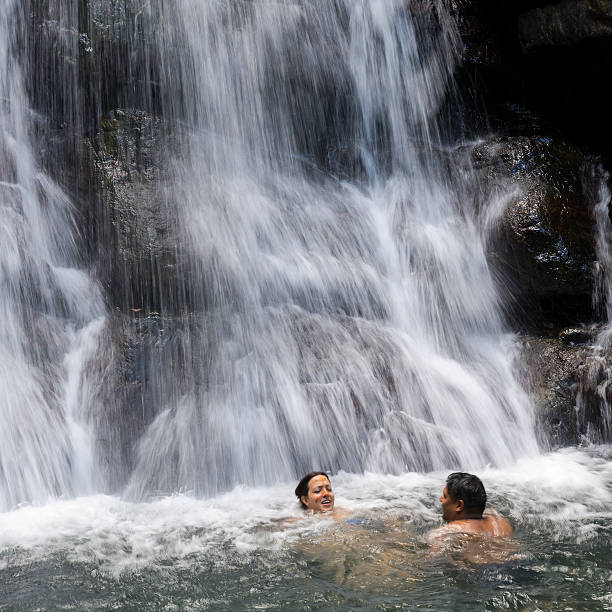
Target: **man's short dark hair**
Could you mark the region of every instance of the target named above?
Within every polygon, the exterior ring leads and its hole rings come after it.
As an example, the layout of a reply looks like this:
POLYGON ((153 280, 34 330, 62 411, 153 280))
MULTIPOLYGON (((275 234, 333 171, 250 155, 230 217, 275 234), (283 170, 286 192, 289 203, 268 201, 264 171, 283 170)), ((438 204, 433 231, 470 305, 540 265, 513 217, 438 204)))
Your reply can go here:
POLYGON ((486 491, 482 482, 478 477, 472 474, 461 472, 451 473, 447 478, 446 485, 448 494, 453 501, 463 500, 466 513, 473 514, 482 514, 485 508, 487 499, 486 491))

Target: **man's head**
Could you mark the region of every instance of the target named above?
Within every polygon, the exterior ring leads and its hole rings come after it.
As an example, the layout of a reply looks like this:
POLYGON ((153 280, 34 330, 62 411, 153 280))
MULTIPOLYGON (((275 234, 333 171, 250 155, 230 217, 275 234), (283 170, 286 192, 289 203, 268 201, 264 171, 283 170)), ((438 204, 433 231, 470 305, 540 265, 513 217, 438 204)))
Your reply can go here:
POLYGON ((440 498, 443 511, 443 519, 448 522, 456 520, 477 518, 481 518, 486 505, 486 491, 480 479, 474 475, 461 472, 456 472, 451 474, 447 477, 446 486, 440 498))

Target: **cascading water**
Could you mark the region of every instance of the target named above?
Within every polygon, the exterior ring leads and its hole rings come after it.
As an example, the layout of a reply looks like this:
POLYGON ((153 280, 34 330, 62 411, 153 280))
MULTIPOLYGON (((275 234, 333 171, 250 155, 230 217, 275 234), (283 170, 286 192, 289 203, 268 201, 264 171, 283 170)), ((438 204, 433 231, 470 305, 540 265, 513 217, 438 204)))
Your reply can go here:
POLYGON ((194 266, 187 282, 203 293, 207 385, 192 385, 177 402, 168 402, 143 437, 129 489, 131 496, 180 488, 209 494, 242 482, 261 483, 290 478, 315 467, 392 472, 504 464, 537 451, 529 400, 513 376, 511 341, 504 333, 484 252, 485 226, 475 209, 476 179, 466 164, 449 163, 454 135, 444 128, 442 106, 455 93, 450 84, 458 56, 458 35, 442 4, 398 1, 272 2, 186 2, 162 6, 155 20, 164 24, 158 43, 163 63, 161 92, 164 115, 186 123, 190 130, 181 158, 174 166, 174 200, 194 266))
POLYGON ((611 198, 608 174, 595 166, 589 179, 596 192, 592 198, 595 202, 594 211, 596 226, 596 244, 598 260, 594 296, 595 306, 601 309, 605 308, 606 322, 597 335, 591 354, 586 359, 579 372, 576 399, 576 415, 577 425, 586 441, 598 443, 612 439, 612 393, 610 386, 612 375, 606 355, 612 345, 612 285, 609 281, 609 276, 612 265, 611 223, 609 213, 611 198))
MULTIPOLYGON (((504 197, 489 193, 469 164, 469 148, 456 130, 459 96, 453 83, 460 39, 441 0, 3 0, 0 14, 0 609, 370 609, 383 607, 431 609, 600 609, 610 603, 609 582, 612 462, 608 445, 537 452, 531 404, 513 372, 514 341, 501 320, 499 299, 484 257, 504 197), (453 541, 452 550, 432 548, 427 534, 441 523, 438 497, 449 469, 477 470, 487 487, 490 506, 512 519, 514 541, 453 541), (337 501, 352 517, 303 513, 291 494, 296 475, 321 467, 331 471, 337 501), (87 256, 99 272, 108 311, 83 262, 87 256), (122 268, 138 271, 121 279, 122 268)), ((608 191, 597 206, 599 259, 609 269, 608 191)))
POLYGON ((104 321, 104 307, 97 288, 86 274, 76 267, 77 251, 73 236, 75 228, 69 199, 42 169, 36 157, 33 135, 35 116, 28 105, 24 79, 29 69, 19 56, 21 29, 26 23, 22 2, 9 0, 0 6, 0 364, 0 511, 24 502, 43 502, 51 496, 92 492, 95 487, 95 472, 88 420, 89 398, 83 387, 85 365, 96 348, 96 339, 104 321))
MULTIPOLYGON (((391 472, 507 464, 537 451, 529 399, 514 378, 512 340, 505 334, 483 248, 491 222, 477 208, 478 180, 456 145, 462 142, 447 120, 457 96, 451 80, 458 60, 458 36, 443 3, 332 2, 316 7, 308 2, 185 2, 147 5, 138 13, 139 27, 161 61, 159 91, 165 119, 188 128, 167 192, 193 265, 184 282, 195 303, 206 305, 184 352, 205 355, 201 373, 161 360, 165 385, 150 410, 156 416, 142 435, 104 417, 109 408, 98 404, 89 364, 104 324, 102 300, 88 277, 78 269, 70 202, 41 168, 31 147, 33 128, 45 119, 29 110, 24 83, 31 69, 28 54, 19 55, 19 29, 28 23, 22 8, 12 3, 3 7, 2 85, 6 95, 2 117, 3 204, 5 208, 3 266, 4 301, 7 452, 2 454, 4 506, 58 494, 106 489, 109 483, 100 467, 110 453, 95 442, 124 440, 138 451, 135 466, 122 465, 112 487, 128 482, 128 498, 184 489, 209 495, 244 482, 264 483, 291 478, 317 465, 332 470, 391 472), (30 344, 28 329, 36 329, 36 341, 30 344), (15 386, 7 383, 14 375, 24 380, 15 386), (17 406, 32 411, 26 420, 17 406), (17 459, 25 447, 27 461, 17 459)), ((46 26, 60 32, 60 52, 76 44, 76 11, 62 1, 49 4, 46 26)), ((76 72, 68 70, 70 96, 49 112, 78 119, 76 72)), ((109 7, 92 3, 101 20, 109 7)))

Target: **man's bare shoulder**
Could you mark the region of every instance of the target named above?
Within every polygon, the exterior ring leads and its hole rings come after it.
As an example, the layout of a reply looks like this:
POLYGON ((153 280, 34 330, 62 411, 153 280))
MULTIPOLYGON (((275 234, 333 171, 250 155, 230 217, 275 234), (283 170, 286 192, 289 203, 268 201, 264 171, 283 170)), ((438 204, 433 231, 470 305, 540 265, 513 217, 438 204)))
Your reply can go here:
POLYGON ((492 513, 483 517, 487 522, 487 533, 494 536, 503 537, 510 536, 513 532, 513 527, 508 519, 496 513, 492 513))
POLYGON ((498 537, 506 537, 512 534, 513 530, 512 526, 509 520, 497 513, 484 515, 481 519, 464 519, 452 521, 446 525, 432 531, 428 534, 430 539, 439 539, 453 533, 478 534, 488 535, 498 537))

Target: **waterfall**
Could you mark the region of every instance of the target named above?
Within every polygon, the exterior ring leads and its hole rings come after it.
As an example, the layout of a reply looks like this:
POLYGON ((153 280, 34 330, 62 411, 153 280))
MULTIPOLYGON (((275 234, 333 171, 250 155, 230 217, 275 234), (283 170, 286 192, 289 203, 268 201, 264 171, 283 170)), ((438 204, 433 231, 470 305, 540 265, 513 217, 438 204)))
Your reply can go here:
POLYGON ((581 366, 578 373, 576 400, 576 415, 578 430, 583 432, 584 441, 598 443, 609 441, 612 437, 612 390, 610 386, 612 374, 607 356, 612 345, 612 285, 609 281, 612 265, 611 223, 609 213, 611 198, 608 173, 599 167, 594 167, 586 178, 593 192, 594 212, 596 229, 595 238, 598 263, 595 272, 595 285, 594 300, 596 308, 605 309, 605 323, 599 331, 590 354, 581 366))
POLYGON ((484 254, 488 227, 477 206, 478 180, 459 150, 461 135, 451 129, 458 96, 452 76, 459 59, 457 31, 442 2, 336 0, 327 2, 289 1, 185 0, 149 9, 151 20, 165 25, 155 32, 161 64, 160 94, 163 114, 187 130, 180 154, 172 165, 171 200, 192 265, 185 282, 206 308, 197 315, 201 332, 189 338, 204 374, 176 370, 177 384, 157 408, 158 413, 141 439, 127 494, 139 498, 153 491, 187 490, 209 495, 240 483, 269 483, 313 469, 390 472, 504 465, 537 450, 530 402, 514 375, 512 337, 504 331, 497 294, 484 254))
MULTIPOLYGON (((90 18, 111 38, 114 10, 126 17, 127 3, 76 3, 58 0, 42 5, 7 0, 0 9, 0 235, 0 388, 0 509, 57 496, 121 489, 130 499, 183 490, 208 496, 240 484, 269 484, 317 468, 334 471, 394 473, 504 465, 538 452, 530 400, 515 377, 513 337, 505 330, 498 295, 484 255, 490 224, 480 206, 481 189, 458 128, 461 105, 453 74, 460 61, 457 27, 442 1, 358 0, 301 1, 233 0, 146 2, 132 15, 125 43, 130 61, 115 66, 126 82, 83 86, 84 61, 96 47, 79 28, 90 18), (178 146, 164 151, 164 205, 178 227, 177 246, 189 260, 176 312, 160 313, 177 324, 189 318, 175 352, 158 352, 147 414, 139 422, 107 369, 121 370, 123 353, 108 347, 111 337, 102 291, 84 262, 79 209, 63 188, 55 162, 79 157, 43 155, 51 134, 68 126, 74 140, 84 136, 78 131, 109 102, 152 105, 175 130, 178 146), (156 73, 155 96, 136 91, 135 79, 156 73), (40 22, 42 40, 34 52, 27 44, 34 14, 40 22), (129 63, 144 58, 143 68, 129 63)), ((103 237, 107 229, 86 228, 103 237)))
POLYGON ((594 299, 596 307, 605 308, 606 312, 605 319, 608 323, 600 333, 598 339, 598 344, 602 347, 608 348, 611 344, 612 334, 612 283, 606 282, 606 278, 612 268, 612 256, 611 233, 612 225, 608 211, 612 195, 608 187, 609 179, 608 173, 596 167, 596 172, 592 172, 591 183, 598 189, 593 198, 595 202, 594 211, 596 226, 596 246, 599 265, 598 264, 594 299))
MULTIPOLYGON (((486 3, 451 0, 0 0, 0 609, 459 609, 597 609, 610 605, 609 544, 612 527, 612 367, 612 233, 608 174, 576 146, 534 131, 568 105, 533 118, 531 110, 502 104, 521 63, 516 28, 506 34, 486 3), (448 472, 477 472, 489 494, 487 512, 500 512, 516 528, 512 538, 442 537, 439 497, 448 472), (310 470, 329 471, 340 513, 305 513, 292 494, 297 479, 310 470), (486 119, 475 107, 483 88, 462 89, 475 73, 494 89, 493 126, 507 120, 499 135, 475 136, 486 119), (462 54, 496 62, 500 64, 462 66, 462 54), (594 270, 596 290, 592 311, 587 302, 594 270)), ((575 51, 549 46, 533 53, 534 65, 544 66, 575 51)), ((574 71, 601 48, 599 40, 582 40, 574 71)), ((499 2, 501 13, 524 19, 525 3, 499 2)), ((526 93, 534 103, 549 100, 540 87, 526 93)), ((580 136, 595 146, 602 141, 592 131, 580 136)), ((574 120, 559 127, 576 134, 574 120)))
POLYGON ((89 397, 83 387, 85 365, 96 350, 97 337, 104 323, 104 306, 97 286, 78 265, 78 250, 75 243, 76 229, 72 205, 67 196, 43 168, 38 157, 42 144, 37 138, 37 123, 46 120, 32 110, 26 90, 26 79, 31 68, 23 51, 24 27, 27 23, 29 6, 17 0, 6 0, 0 7, 0 383, 0 511, 24 502, 43 502, 52 495, 91 493, 96 487, 93 450, 89 422, 89 397))

